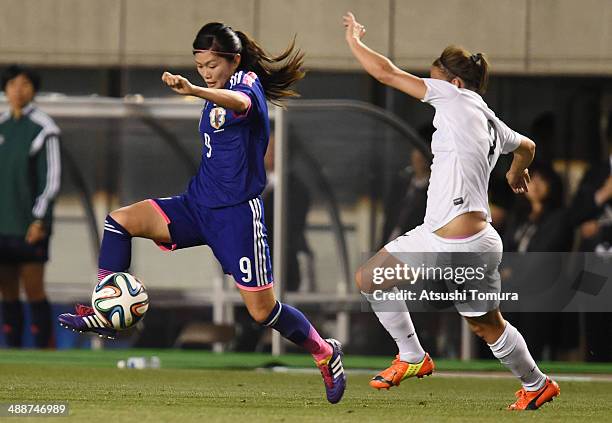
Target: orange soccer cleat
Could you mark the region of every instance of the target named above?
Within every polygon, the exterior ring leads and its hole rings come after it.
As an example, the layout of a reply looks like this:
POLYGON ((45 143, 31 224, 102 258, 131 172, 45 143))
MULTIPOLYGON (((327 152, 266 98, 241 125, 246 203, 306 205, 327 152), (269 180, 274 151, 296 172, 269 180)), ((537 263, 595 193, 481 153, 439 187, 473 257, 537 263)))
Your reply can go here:
POLYGON ((415 376, 419 379, 432 374, 435 368, 435 364, 427 352, 424 358, 420 363, 411 363, 400 361, 398 354, 395 360, 393 360, 392 365, 375 376, 369 383, 371 387, 378 389, 384 388, 388 390, 391 386, 399 386, 402 380, 415 376))
POLYGON ((523 388, 516 392, 515 394, 517 398, 516 402, 508 406, 508 410, 536 410, 544 404, 553 400, 553 398, 560 394, 560 389, 558 384, 554 381, 547 377, 544 386, 540 389, 536 391, 527 391, 523 388))

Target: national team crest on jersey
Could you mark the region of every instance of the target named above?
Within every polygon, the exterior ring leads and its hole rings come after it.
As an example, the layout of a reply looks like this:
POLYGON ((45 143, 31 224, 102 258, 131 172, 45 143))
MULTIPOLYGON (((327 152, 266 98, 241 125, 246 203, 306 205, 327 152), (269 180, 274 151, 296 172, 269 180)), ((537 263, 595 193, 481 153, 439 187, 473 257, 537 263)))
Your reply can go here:
POLYGON ((209 116, 210 124, 213 128, 218 129, 222 128, 220 127, 225 123, 226 111, 224 108, 220 107, 215 107, 210 111, 209 116))
POLYGON ((252 87, 254 82, 257 77, 257 75, 253 72, 247 72, 249 73, 245 74, 242 80, 243 83, 250 87, 252 87))

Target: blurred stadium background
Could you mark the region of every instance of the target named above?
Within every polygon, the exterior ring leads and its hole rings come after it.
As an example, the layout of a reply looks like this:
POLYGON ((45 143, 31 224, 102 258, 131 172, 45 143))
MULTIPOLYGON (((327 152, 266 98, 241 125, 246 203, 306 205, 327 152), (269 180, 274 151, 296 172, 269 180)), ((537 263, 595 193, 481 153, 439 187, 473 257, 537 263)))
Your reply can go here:
MULTIPOLYGON (((182 0, 171 2, 153 0, 0 0, 0 68, 15 62, 33 66, 43 77, 38 103, 62 128, 63 168, 62 189, 55 208, 55 224, 46 281, 55 314, 70 309, 75 301, 87 301, 95 278, 98 243, 104 216, 116 207, 149 197, 162 197, 182 192, 198 164, 201 147, 196 127, 202 102, 173 95, 159 80, 165 69, 198 81, 190 49, 193 36, 203 23, 218 20, 251 34, 270 52, 280 52, 294 35, 306 55, 307 76, 297 87, 303 98, 290 102, 285 110, 270 109, 276 132, 274 201, 266 192, 267 219, 274 228, 273 247, 278 288, 287 302, 299 304, 324 333, 345 341, 347 353, 394 355, 394 345, 372 314, 363 312, 351 276, 367 252, 383 246, 397 183, 410 168, 412 150, 420 150, 427 159, 432 109, 380 85, 359 69, 344 42, 341 15, 351 9, 367 27, 367 43, 407 70, 426 76, 430 64, 448 43, 486 53, 494 66, 486 101, 507 124, 537 141, 539 160, 554 167, 563 182, 563 207, 571 207, 585 170, 607 160, 612 102, 612 3, 608 0, 375 0, 225 0, 182 0)), ((292 350, 250 323, 232 283, 224 277, 207 247, 162 254, 150 241, 135 240, 132 271, 150 287, 152 306, 144 323, 117 341, 101 341, 56 329, 56 348, 199 347, 238 351, 292 350)), ((538 360, 612 361, 612 328, 608 314, 590 313, 563 316, 567 337, 543 337, 517 316, 518 324, 538 360)), ((457 314, 418 313, 413 317, 423 344, 437 357, 471 359, 490 356, 464 328, 457 314)), ((514 200, 505 188, 504 175, 508 162, 501 159, 491 183, 491 201, 497 214, 500 232, 516 213, 514 200)), ((563 228, 573 240, 567 251, 581 248, 581 226, 577 226, 563 228)), ((6 110, 6 102, 0 98, 0 109, 6 110)))

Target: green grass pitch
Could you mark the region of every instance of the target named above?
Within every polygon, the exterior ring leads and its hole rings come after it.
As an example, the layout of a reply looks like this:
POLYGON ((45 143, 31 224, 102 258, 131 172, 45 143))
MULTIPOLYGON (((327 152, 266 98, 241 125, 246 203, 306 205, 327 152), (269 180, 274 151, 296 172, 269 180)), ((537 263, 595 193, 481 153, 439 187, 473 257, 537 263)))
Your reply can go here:
MULTIPOLYGON (((342 403, 332 406, 326 402, 321 378, 318 374, 294 372, 283 373, 258 370, 253 368, 273 364, 301 367, 311 366, 310 358, 302 355, 287 355, 275 358, 265 354, 218 354, 190 351, 107 350, 103 351, 69 351, 47 352, 25 351, 0 351, 0 403, 25 402, 69 402, 70 417, 42 418, 11 418, 4 421, 40 421, 183 422, 369 422, 373 421, 460 422, 553 421, 557 422, 596 421, 612 421, 612 382, 561 381, 561 396, 538 411, 523 413, 505 411, 505 406, 511 402, 518 385, 515 380, 491 377, 480 378, 432 376, 421 380, 407 380, 398 388, 387 391, 374 391, 368 385, 369 374, 361 372, 349 373, 348 387, 342 403), (154 354, 161 358, 163 369, 116 369, 116 361, 130 356, 149 356, 154 354)), ((478 361, 466 363, 439 359, 437 363, 439 370, 501 370, 499 364, 493 361, 478 361)), ((610 373, 612 365, 557 364, 549 363, 542 367, 555 372, 610 373)), ((367 367, 377 368, 387 364, 388 358, 364 357, 346 357, 345 366, 348 370, 367 367)))

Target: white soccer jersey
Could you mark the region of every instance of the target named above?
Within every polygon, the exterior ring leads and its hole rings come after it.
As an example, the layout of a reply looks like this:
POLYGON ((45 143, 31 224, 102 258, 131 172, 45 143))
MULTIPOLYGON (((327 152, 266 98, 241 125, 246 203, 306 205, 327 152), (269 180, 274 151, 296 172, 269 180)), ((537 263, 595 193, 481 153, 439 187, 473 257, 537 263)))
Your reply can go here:
POLYGON ((436 109, 433 124, 436 130, 433 136, 431 145, 433 157, 424 225, 432 232, 444 226, 457 216, 468 212, 479 211, 485 213, 489 222, 491 221, 487 192, 490 174, 500 155, 514 151, 520 144, 522 136, 505 125, 486 104, 480 95, 471 90, 459 88, 446 81, 426 78, 427 91, 422 101, 430 104, 436 109))

